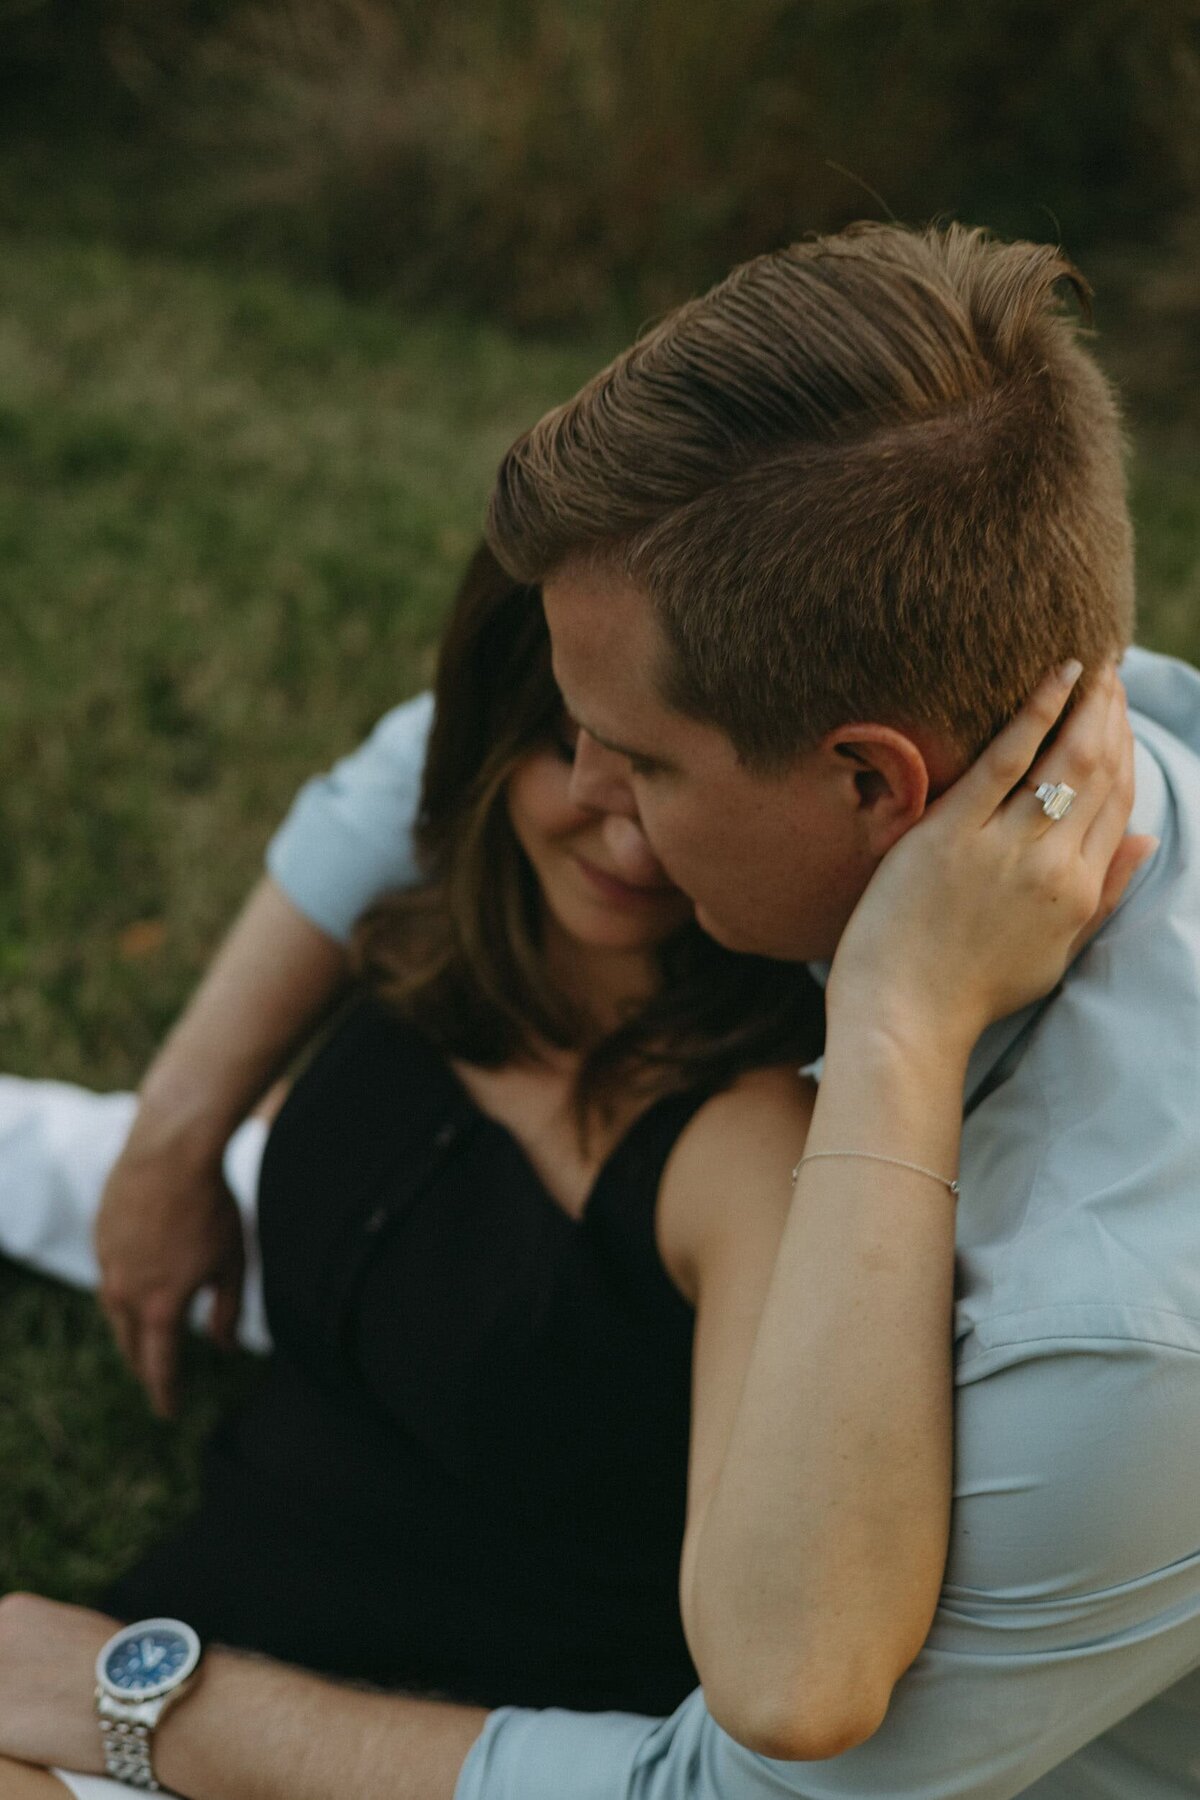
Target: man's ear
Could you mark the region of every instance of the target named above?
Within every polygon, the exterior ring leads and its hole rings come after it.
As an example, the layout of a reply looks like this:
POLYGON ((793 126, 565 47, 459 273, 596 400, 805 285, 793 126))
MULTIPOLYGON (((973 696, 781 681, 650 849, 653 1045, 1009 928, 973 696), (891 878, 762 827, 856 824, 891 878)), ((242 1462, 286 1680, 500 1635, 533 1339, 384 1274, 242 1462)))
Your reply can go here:
POLYGON ((821 747, 833 763, 840 766, 839 783, 844 783, 846 802, 856 808, 858 824, 871 854, 880 858, 924 813, 930 796, 930 771, 923 749, 910 737, 893 728, 874 724, 856 724, 840 727, 828 734, 821 747))

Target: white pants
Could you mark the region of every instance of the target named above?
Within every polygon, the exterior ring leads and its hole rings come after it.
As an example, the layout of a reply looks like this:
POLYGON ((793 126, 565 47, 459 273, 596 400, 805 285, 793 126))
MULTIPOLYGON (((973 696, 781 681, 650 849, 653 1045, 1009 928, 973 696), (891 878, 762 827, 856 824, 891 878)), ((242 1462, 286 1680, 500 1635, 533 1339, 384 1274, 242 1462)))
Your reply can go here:
MULTIPOLYGON (((92 1239, 93 1227, 105 1180, 127 1138, 136 1109, 136 1096, 126 1093, 100 1095, 65 1083, 0 1076, 0 1253, 73 1286, 94 1290, 99 1279, 92 1239)), ((247 1269, 238 1337, 244 1347, 261 1353, 271 1347, 263 1309, 255 1220, 258 1174, 268 1128, 262 1120, 250 1117, 231 1137, 224 1158, 224 1174, 241 1212, 246 1240, 247 1269)), ((208 1314, 208 1296, 200 1295, 191 1313, 193 1327, 202 1329, 208 1314)))
MULTIPOLYGON (((127 1138, 136 1108, 136 1096, 126 1093, 99 1095, 68 1084, 0 1076, 0 1253, 76 1287, 96 1289, 99 1272, 92 1243, 93 1226, 105 1180, 127 1138)), ((263 1309, 255 1224, 258 1174, 268 1126, 252 1117, 231 1137, 224 1159, 224 1173, 241 1212, 246 1239, 247 1267, 238 1337, 244 1347, 261 1353, 271 1347, 263 1309)), ((129 1788, 106 1778, 51 1771, 77 1800, 121 1800, 129 1788)), ((201 1330, 208 1314, 207 1296, 200 1296, 192 1310, 192 1324, 201 1330)))

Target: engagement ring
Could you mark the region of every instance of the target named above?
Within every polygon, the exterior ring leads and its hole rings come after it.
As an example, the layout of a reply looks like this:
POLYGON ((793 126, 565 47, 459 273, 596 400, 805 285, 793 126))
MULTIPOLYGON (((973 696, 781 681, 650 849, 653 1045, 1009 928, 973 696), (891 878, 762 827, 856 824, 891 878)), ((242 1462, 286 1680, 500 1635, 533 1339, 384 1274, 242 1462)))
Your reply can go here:
POLYGON ((1043 782, 1036 787, 1035 794, 1042 804, 1042 809, 1046 816, 1054 821, 1061 820, 1069 811, 1077 796, 1076 790, 1064 783, 1053 783, 1043 782))

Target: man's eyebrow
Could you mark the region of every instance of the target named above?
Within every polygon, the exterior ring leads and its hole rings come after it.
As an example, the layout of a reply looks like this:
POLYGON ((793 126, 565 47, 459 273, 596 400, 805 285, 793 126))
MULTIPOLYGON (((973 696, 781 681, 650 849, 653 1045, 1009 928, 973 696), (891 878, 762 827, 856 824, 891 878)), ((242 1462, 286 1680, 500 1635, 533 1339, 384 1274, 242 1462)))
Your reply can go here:
POLYGON ((621 755, 633 761, 665 768, 670 766, 662 757, 615 742, 573 715, 568 707, 568 716, 575 725, 603 747, 611 752, 621 755))

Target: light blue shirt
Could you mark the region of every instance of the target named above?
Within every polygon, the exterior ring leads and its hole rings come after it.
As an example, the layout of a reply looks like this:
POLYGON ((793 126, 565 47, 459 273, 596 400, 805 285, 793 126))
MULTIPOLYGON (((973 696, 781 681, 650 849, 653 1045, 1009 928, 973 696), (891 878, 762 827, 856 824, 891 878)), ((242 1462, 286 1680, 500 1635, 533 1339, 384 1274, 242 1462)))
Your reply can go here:
POLYGON ((427 739, 433 716, 433 697, 425 693, 393 709, 381 719, 365 742, 326 773, 306 782, 267 848, 267 871, 302 913, 331 937, 345 944, 359 915, 384 892, 414 884, 419 876, 412 838, 427 739))
MULTIPOLYGON (((956 1325, 956 1466, 950 1554, 935 1621, 921 1656, 899 1683, 884 1724, 867 1743, 829 1762, 785 1763, 747 1752, 712 1722, 697 1691, 667 1720, 505 1708, 491 1713, 457 1783, 456 1800, 1001 1800, 1183 1800, 1200 1792, 1200 675, 1183 664, 1134 651, 1123 666, 1138 741, 1133 830, 1161 836, 1161 848, 1051 998, 993 1026, 977 1046, 968 1073, 960 1175, 956 1325)), ((300 831, 315 831, 320 806, 335 808, 341 826, 395 845, 397 813, 372 812, 389 785, 381 775, 359 805, 352 758, 322 785, 313 783, 273 844, 277 877, 286 886, 300 831)), ((339 920, 374 896, 358 887, 344 895, 339 920)), ((412 790, 413 764, 391 776, 393 794, 412 790)), ((410 728, 405 754, 419 754, 419 733, 410 728)))

